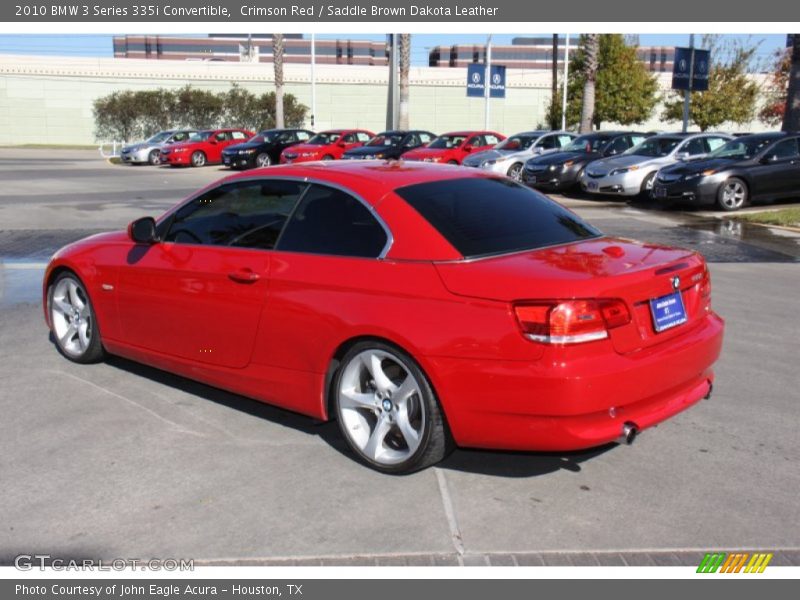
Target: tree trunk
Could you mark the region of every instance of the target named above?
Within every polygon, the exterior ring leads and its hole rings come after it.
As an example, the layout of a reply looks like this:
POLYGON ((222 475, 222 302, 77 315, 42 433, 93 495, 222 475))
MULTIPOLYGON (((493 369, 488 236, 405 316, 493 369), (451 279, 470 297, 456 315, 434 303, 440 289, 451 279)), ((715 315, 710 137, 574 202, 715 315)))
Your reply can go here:
POLYGON ((399 34, 399 108, 398 123, 399 129, 409 129, 409 76, 410 64, 411 34, 399 34))
POLYGON ((275 88, 275 128, 284 128, 284 89, 283 91, 284 81, 283 63, 284 53, 284 42, 282 34, 273 34, 273 55, 275 88))
POLYGON ((787 98, 782 127, 783 131, 796 131, 800 130, 800 34, 797 33, 792 35, 793 41, 791 55, 791 62, 787 94, 787 98))
POLYGON ((579 133, 587 133, 592 132, 595 108, 595 87, 598 65, 599 43, 599 34, 585 34, 582 41, 584 56, 584 76, 585 78, 582 99, 581 117, 579 133))
MULTIPOLYGON (((555 106, 558 101, 558 34, 553 34, 552 47, 552 66, 551 89, 551 106, 555 106)), ((550 129, 554 130, 558 129, 560 124, 558 120, 556 111, 552 110, 550 112, 550 129)))

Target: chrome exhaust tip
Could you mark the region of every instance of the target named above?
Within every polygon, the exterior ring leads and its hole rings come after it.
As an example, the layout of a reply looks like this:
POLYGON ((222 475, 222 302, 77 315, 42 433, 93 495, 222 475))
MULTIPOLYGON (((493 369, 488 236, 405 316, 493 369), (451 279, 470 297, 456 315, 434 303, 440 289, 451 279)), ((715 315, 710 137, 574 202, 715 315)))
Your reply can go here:
POLYGON ((631 422, 625 422, 622 427, 622 431, 621 436, 617 439, 618 443, 628 445, 632 445, 638 435, 639 430, 635 423, 631 422))

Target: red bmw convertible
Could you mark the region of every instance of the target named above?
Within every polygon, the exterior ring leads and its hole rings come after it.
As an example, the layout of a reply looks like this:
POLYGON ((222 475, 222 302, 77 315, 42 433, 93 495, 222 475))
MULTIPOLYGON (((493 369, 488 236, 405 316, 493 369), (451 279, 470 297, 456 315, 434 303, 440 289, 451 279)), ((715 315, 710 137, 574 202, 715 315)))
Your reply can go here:
POLYGON ((47 268, 44 281, 44 315, 60 352, 81 364, 101 360, 106 351, 320 419, 336 419, 353 453, 372 468, 393 473, 414 471, 440 461, 453 446, 522 450, 572 450, 626 440, 709 396, 723 337, 723 321, 712 310, 710 277, 703 258, 695 252, 608 237, 553 201, 511 180, 479 171, 408 162, 347 161, 274 167, 232 176, 203 189, 157 219, 142 217, 123 231, 96 235, 60 249, 47 268))

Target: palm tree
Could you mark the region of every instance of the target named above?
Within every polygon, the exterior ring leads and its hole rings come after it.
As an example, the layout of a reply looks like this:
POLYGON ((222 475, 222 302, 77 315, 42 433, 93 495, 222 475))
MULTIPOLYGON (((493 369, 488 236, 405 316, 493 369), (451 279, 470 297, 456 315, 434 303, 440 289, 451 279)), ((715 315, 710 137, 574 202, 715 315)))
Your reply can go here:
POLYGON ((792 34, 791 62, 788 86, 786 106, 785 108, 782 129, 785 131, 796 131, 800 130, 800 34, 792 34))
POLYGON ((409 79, 411 38, 411 34, 399 34, 399 110, 398 125, 400 129, 409 129, 409 79))
POLYGON ((283 63, 284 53, 284 40, 282 34, 273 34, 272 42, 273 50, 274 75, 275 83, 275 128, 284 128, 284 89, 283 91, 284 81, 283 63))
POLYGON ((599 43, 599 34, 587 34, 582 37, 582 50, 584 57, 584 72, 585 78, 582 98, 582 102, 580 126, 579 132, 582 133, 592 132, 595 107, 595 85, 598 67, 599 43))

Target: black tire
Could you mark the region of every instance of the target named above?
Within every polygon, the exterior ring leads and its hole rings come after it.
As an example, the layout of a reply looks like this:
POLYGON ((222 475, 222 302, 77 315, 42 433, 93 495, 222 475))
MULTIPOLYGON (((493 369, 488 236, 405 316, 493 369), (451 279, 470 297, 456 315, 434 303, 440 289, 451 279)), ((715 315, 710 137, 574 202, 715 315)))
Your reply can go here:
POLYGON ((206 155, 201 151, 196 151, 191 155, 190 163, 192 167, 202 167, 206 165, 207 159, 206 155))
POLYGON ((160 164, 160 150, 154 150, 149 153, 148 158, 149 165, 156 166, 160 164))
POLYGON ((272 165, 272 160, 268 153, 261 153, 256 156, 255 161, 255 167, 268 167, 272 165))
POLYGON ((334 157, 331 155, 327 155, 327 154, 323 156, 321 160, 325 161, 329 161, 334 160, 334 157))
MULTIPOLYGON (((343 357, 333 378, 331 390, 332 412, 338 422, 341 434, 354 454, 360 462, 378 471, 389 474, 406 474, 421 470, 439 462, 451 452, 454 446, 442 411, 433 389, 427 377, 414 359, 409 354, 398 347, 378 340, 369 340, 354 344, 343 357), (381 361, 381 365, 389 363, 388 369, 398 365, 414 378, 418 391, 410 396, 416 404, 415 408, 424 416, 420 424, 421 432, 417 448, 404 460, 391 464, 379 462, 366 455, 352 438, 343 414, 341 389, 343 377, 349 372, 348 365, 357 365, 362 364, 359 356, 366 352, 375 352, 392 356, 381 361)), ((398 431, 391 430, 395 440, 402 438, 399 425, 393 425, 398 431)), ((383 414, 380 409, 381 404, 375 404, 379 414, 383 414)), ((383 441, 389 438, 389 434, 385 434, 383 441)), ((378 393, 378 388, 374 388, 376 397, 378 393)), ((399 403, 393 410, 399 410, 399 403)))
POLYGON ((72 271, 64 271, 55 278, 48 288, 47 301, 48 316, 55 344, 59 352, 68 359, 74 362, 84 364, 95 363, 103 360, 105 353, 92 302, 82 281, 72 271), (72 335, 69 334, 70 328, 76 321, 66 316, 66 311, 61 308, 61 289, 74 285, 79 299, 85 304, 86 311, 78 320, 79 324, 72 335), (81 343, 78 330, 85 320, 87 324, 86 331, 88 342, 84 349, 80 347, 81 343), (77 336, 78 344, 77 350, 73 342, 77 336))
POLYGON ((717 192, 716 201, 717 206, 722 210, 728 212, 736 211, 747 205, 749 198, 749 189, 745 181, 736 177, 731 177, 721 184, 717 192))
POLYGON ((449 160, 447 163, 447 164, 452 165, 459 165, 458 161, 454 160, 449 160))
POLYGON ((642 182, 639 195, 638 200, 643 201, 649 200, 653 185, 657 172, 652 172, 646 176, 642 182))
POLYGON ((507 176, 514 180, 518 182, 522 182, 523 163, 515 163, 508 169, 507 176))

